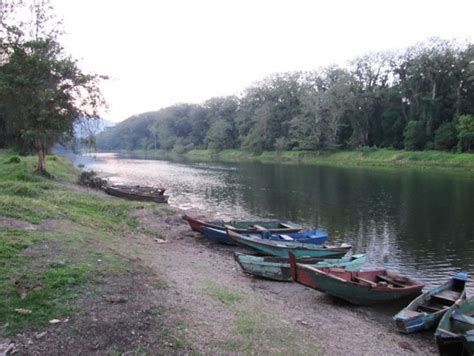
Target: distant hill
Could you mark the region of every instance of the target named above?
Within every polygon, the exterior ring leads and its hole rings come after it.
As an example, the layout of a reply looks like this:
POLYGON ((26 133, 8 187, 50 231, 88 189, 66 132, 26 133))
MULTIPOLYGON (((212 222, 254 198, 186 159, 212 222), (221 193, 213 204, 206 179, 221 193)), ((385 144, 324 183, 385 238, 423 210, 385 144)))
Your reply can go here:
POLYGON ((90 120, 80 120, 75 126, 74 130, 76 138, 84 138, 89 137, 92 133, 92 135, 96 135, 102 132, 106 129, 115 126, 115 123, 101 118, 90 120))

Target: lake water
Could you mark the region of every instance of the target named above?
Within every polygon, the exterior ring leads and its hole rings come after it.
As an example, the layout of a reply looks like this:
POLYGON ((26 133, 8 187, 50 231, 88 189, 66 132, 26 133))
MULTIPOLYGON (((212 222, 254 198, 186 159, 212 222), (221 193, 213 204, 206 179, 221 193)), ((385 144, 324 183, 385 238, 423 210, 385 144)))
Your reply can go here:
MULTIPOLYGON (((150 160, 109 154, 98 154, 95 159, 88 157, 79 157, 76 162, 85 164, 87 168, 108 176, 115 182, 162 186, 167 188, 171 205, 187 210, 198 210, 220 218, 231 219, 275 218, 294 221, 308 227, 325 228, 330 234, 332 242, 347 242, 352 244, 356 253, 367 253, 370 265, 391 268, 412 276, 430 285, 437 285, 454 273, 462 270, 474 273, 474 177, 469 174, 414 170, 346 168, 300 165, 268 164, 250 162, 240 163, 201 163, 181 161, 150 160)), ((474 293, 472 282, 469 289, 474 293)))

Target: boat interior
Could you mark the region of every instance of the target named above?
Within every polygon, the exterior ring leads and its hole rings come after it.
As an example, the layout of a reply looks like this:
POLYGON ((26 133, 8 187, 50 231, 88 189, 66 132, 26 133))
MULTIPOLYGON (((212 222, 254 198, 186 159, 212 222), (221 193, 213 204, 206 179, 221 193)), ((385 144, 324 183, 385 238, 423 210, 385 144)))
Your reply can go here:
POLYGON ((451 316, 450 319, 452 326, 452 330, 456 333, 466 333, 466 334, 474 336, 474 316, 461 313, 457 311, 454 311, 451 316))
POLYGON ((448 308, 454 304, 460 297, 464 289, 464 282, 454 279, 453 278, 451 287, 431 296, 422 303, 417 306, 416 311, 421 312, 425 312, 432 313, 440 311, 448 308))

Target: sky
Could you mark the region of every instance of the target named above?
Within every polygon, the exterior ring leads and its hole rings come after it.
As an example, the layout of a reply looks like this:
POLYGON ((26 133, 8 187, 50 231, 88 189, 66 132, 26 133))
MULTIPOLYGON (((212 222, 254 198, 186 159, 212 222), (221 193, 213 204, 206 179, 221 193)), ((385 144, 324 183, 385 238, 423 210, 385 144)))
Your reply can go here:
POLYGON ((132 1, 106 0, 51 0, 57 15, 63 19, 66 33, 62 41, 67 51, 75 57, 84 71, 107 75, 111 78, 100 85, 109 106, 103 117, 108 120, 118 122, 138 113, 157 110, 177 103, 200 103, 212 97, 238 94, 253 83, 273 73, 300 70, 312 70, 332 64, 344 65, 351 59, 369 52, 403 49, 432 37, 474 41, 474 1, 454 0, 449 1, 401 0, 393 1, 351 0, 252 0, 136 0, 132 1))

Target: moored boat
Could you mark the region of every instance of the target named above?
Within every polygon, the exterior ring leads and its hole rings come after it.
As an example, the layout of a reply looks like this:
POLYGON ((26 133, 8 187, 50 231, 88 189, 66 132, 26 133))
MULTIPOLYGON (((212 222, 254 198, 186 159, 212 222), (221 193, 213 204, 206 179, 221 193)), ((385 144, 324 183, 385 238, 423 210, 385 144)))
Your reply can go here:
POLYGON ((110 185, 105 187, 104 189, 107 194, 126 199, 132 200, 147 201, 151 201, 159 203, 168 203, 168 196, 164 195, 165 189, 163 188, 144 187, 138 186, 111 185, 110 185))
POLYGON ((267 231, 279 233, 292 233, 300 231, 302 227, 294 223, 286 221, 230 221, 217 220, 213 221, 206 221, 188 216, 189 215, 183 215, 183 219, 187 221, 193 231, 201 232, 201 228, 204 226, 225 231, 227 228, 242 233, 249 233, 261 231, 267 231))
MULTIPOLYGON (((259 277, 279 281, 292 281, 290 270, 290 266, 288 258, 269 256, 261 256, 251 255, 235 252, 234 257, 244 272, 259 277)), ((359 270, 366 261, 366 257, 363 253, 357 255, 347 256, 340 258, 329 259, 327 258, 304 258, 298 259, 298 263, 307 264, 317 268, 322 267, 336 267, 345 268, 346 270, 355 271, 359 270)))
POLYGON ((343 244, 336 246, 317 245, 305 243, 282 241, 275 241, 262 239, 259 235, 241 234, 231 230, 227 230, 229 237, 234 240, 237 244, 249 247, 263 254, 288 258, 288 254, 291 253, 298 257, 321 257, 334 258, 341 257, 351 250, 352 246, 348 244, 343 244))
MULTIPOLYGON (((274 233, 266 231, 256 232, 252 233, 263 239, 275 241, 280 241, 299 242, 320 245, 327 241, 328 235, 326 231, 319 229, 304 231, 297 233, 289 233, 285 234, 279 233, 274 233)), ((232 245, 236 245, 235 241, 229 237, 226 230, 224 230, 203 226, 201 229, 201 233, 208 239, 215 242, 232 245)))
POLYGON ((316 268, 304 264, 298 263, 294 255, 289 255, 292 279, 299 283, 335 297, 342 299, 356 305, 370 305, 390 302, 396 300, 417 296, 425 285, 412 279, 394 272, 383 269, 377 269, 369 271, 352 272, 337 268, 316 268))
POLYGON ((474 355, 474 298, 470 298, 460 303, 455 305, 444 314, 439 323, 435 333, 435 338, 438 349, 441 356, 470 356, 474 355))
POLYGON ((435 328, 444 314, 455 305, 466 299, 465 285, 468 278, 468 273, 464 272, 460 272, 451 278, 447 282, 436 288, 430 290, 424 293, 415 299, 405 308, 397 314, 394 318, 398 330, 404 333, 410 333, 435 328))

